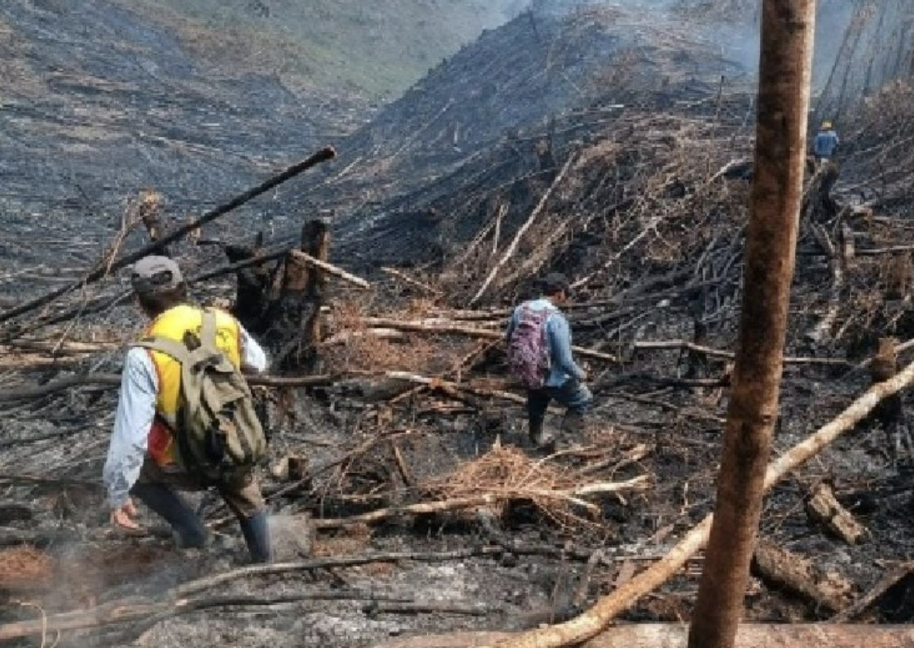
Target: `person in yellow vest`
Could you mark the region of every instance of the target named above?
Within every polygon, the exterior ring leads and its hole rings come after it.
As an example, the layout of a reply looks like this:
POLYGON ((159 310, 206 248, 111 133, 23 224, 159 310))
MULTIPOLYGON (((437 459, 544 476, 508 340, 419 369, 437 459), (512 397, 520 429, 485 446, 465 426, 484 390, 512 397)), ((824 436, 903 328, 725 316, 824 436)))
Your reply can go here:
MULTIPOLYGON (((125 359, 113 432, 103 473, 107 489, 112 524, 136 531, 136 509, 130 495, 136 497, 172 525, 179 547, 205 547, 209 535, 201 520, 176 491, 215 487, 238 519, 252 560, 256 562, 270 562, 271 552, 266 506, 254 474, 248 471, 229 482, 208 483, 198 476, 182 472, 176 457, 176 443, 173 437, 180 391, 181 365, 166 354, 134 346, 128 352, 125 359)), ((131 281, 139 307, 151 321, 142 337, 158 337, 182 341, 186 333, 200 331, 203 310, 188 303, 187 290, 179 267, 171 258, 151 255, 138 261, 133 268, 131 281)), ((245 372, 263 372, 267 365, 265 353, 235 318, 221 311, 216 311, 217 345, 231 362, 245 372)))

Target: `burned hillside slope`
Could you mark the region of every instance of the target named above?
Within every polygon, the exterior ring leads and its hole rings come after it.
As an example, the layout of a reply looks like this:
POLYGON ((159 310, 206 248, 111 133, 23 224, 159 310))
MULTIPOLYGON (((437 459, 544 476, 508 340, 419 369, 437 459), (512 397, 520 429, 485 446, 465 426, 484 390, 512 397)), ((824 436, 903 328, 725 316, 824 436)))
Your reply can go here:
MULTIPOLYGON (((100 475, 110 434, 123 351, 144 326, 132 308, 93 300, 115 287, 116 276, 15 316, 0 311, 0 487, 0 642, 25 646, 56 637, 62 646, 376 646, 393 636, 474 629, 517 630, 572 616, 663 557, 712 509, 743 289, 741 271, 752 167, 754 89, 685 73, 674 82, 640 87, 626 104, 609 90, 499 135, 462 161, 434 157, 435 127, 403 135, 388 171, 366 174, 368 158, 350 157, 317 184, 320 206, 341 205, 340 237, 331 240, 313 205, 292 202, 285 209, 299 234, 290 247, 267 248, 254 231, 225 231, 227 260, 263 255, 240 270, 211 248, 172 246, 201 304, 221 303, 245 320, 250 300, 270 302, 252 310, 264 325, 292 319, 289 339, 267 341, 287 360, 253 379, 270 435, 269 457, 260 468, 282 563, 268 568, 240 567, 245 552, 234 520, 215 496, 194 499, 215 540, 205 552, 174 549, 168 529, 145 508, 141 535, 110 531, 100 475), (514 303, 537 292, 537 277, 558 269, 571 277, 573 300, 564 306, 597 404, 587 424, 568 429, 553 411, 546 424, 559 438, 557 453, 545 455, 528 440, 523 391, 508 374, 502 331, 514 303), (408 152, 427 152, 425 169, 409 167, 408 152), (288 298, 304 308, 277 311, 270 307, 288 298)), ((864 113, 836 165, 808 165, 775 450, 780 457, 909 359, 914 331, 911 252, 914 236, 904 209, 910 165, 902 155, 912 101, 891 87, 864 113), (880 183, 886 161, 903 161, 880 183)), ((902 392, 773 488, 766 504, 747 602, 747 620, 769 623, 831 621, 904 622, 914 613, 911 516, 913 444, 904 416, 912 397, 902 392)), ((667 583, 628 607, 619 622, 689 622, 704 554, 698 551, 667 583)), ((103 267, 121 254, 116 246, 99 262, 103 267)))
MULTIPOLYGON (((341 647, 376 645, 392 635, 467 629, 521 629, 562 618, 616 588, 665 552, 711 509, 735 336, 751 148, 745 95, 737 93, 664 113, 634 115, 587 127, 579 138, 553 141, 556 164, 540 177, 486 182, 465 205, 473 181, 456 176, 452 199, 430 194, 441 208, 468 210, 444 225, 445 239, 464 243, 443 248, 436 265, 405 265, 374 277, 367 289, 336 273, 328 278, 319 348, 326 374, 270 376, 261 387, 271 413, 271 449, 264 479, 277 536, 291 546, 290 562, 271 570, 232 569, 242 553, 232 519, 212 498, 199 503, 218 540, 204 555, 175 552, 153 516, 144 515, 145 535, 125 537, 106 531, 98 478, 114 407, 116 378, 121 346, 139 322, 124 309, 13 339, 0 404, 1 481, 9 494, 0 542, 38 544, 40 551, 17 547, 0 553, 0 597, 31 596, 45 610, 50 631, 64 627, 61 646, 155 645, 169 648, 203 641, 255 647, 298 641, 341 647), (526 440, 522 393, 507 379, 501 333, 509 301, 532 292, 531 274, 563 268, 578 284, 568 312, 598 400, 591 427, 561 434, 560 453, 543 458, 526 440), (319 383, 303 389, 289 386, 302 379, 319 383)), ((790 548, 794 560, 815 560, 814 590, 784 590, 769 566, 756 567, 746 617, 767 622, 829 620, 882 579, 898 572, 898 587, 856 612, 878 621, 910 615, 910 579, 896 566, 914 546, 905 509, 913 488, 904 455, 894 450, 891 407, 840 440, 773 491, 762 522, 766 544, 790 548), (825 484, 869 531, 863 543, 848 544, 804 509, 825 484)), ((820 187, 825 176, 810 170, 803 227, 776 452, 782 453, 839 412, 872 380, 848 354, 848 335, 860 307, 847 299, 817 342, 807 336, 827 319, 830 237, 840 213, 862 254, 846 266, 856 291, 887 314, 904 311, 903 302, 882 290, 878 257, 865 256, 891 233, 891 223, 873 223, 820 187)), ((623 621, 688 621, 702 558, 700 553, 671 581, 625 613, 623 621)), ((39 636, 42 622, 33 608, 9 606, 0 613, 0 638, 39 636)), ((231 281, 206 281, 194 289, 205 302, 233 297, 231 281)), ((873 336, 912 334, 883 322, 869 325, 873 336)), ((269 263, 268 275, 281 278, 292 260, 269 263)), ((180 249, 185 266, 201 262, 199 250, 180 249)), ((523 148, 533 165, 540 153, 523 148)))
MULTIPOLYGON (((506 137, 524 137, 527 130, 538 129, 551 119, 592 106, 621 111, 632 106, 662 109, 681 99, 690 100, 698 94, 715 94, 723 76, 729 84, 747 72, 740 64, 728 60, 705 34, 704 25, 697 27, 680 16, 662 13, 650 16, 630 8, 610 4, 587 6, 562 14, 529 11, 500 28, 490 31, 431 72, 400 99, 379 112, 371 123, 340 144, 340 159, 319 186, 305 189, 340 206, 375 205, 432 182, 463 164, 470 164, 506 137)), ((364 224, 367 208, 354 220, 364 224)))
MULTIPOLYGON (((40 241, 67 256, 117 231, 125 202, 147 187, 163 193, 173 216, 183 219, 186 210, 202 208, 217 198, 245 188, 280 165, 305 157, 329 133, 352 129, 353 115, 361 110, 359 97, 343 98, 326 89, 291 89, 269 74, 249 70, 214 72, 214 62, 187 50, 175 31, 145 19, 141 14, 110 0, 88 0, 76 3, 45 0, 14 0, 0 4, 0 125, 0 240, 4 240, 4 267, 36 267, 47 260, 40 241), (39 235, 52 228, 56 235, 39 235)), ((64 261, 61 265, 78 265, 78 257, 64 261)))

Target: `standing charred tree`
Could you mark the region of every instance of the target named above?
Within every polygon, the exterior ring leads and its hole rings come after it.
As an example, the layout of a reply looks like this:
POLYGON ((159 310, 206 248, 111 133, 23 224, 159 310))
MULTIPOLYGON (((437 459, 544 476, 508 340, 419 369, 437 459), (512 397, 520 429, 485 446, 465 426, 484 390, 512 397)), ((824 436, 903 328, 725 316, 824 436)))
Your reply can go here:
MULTIPOLYGON (((281 369, 315 369, 317 362, 317 345, 320 333, 320 308, 323 303, 326 284, 325 272, 296 256, 290 254, 274 277, 268 296, 268 306, 263 310, 266 329, 264 337, 270 351, 274 366, 281 369)), ((330 234, 328 225, 320 220, 310 220, 303 226, 300 250, 318 261, 327 261, 329 256, 330 234)))
POLYGON ((269 261, 278 257, 276 253, 265 254, 262 233, 258 235, 253 247, 227 245, 224 252, 232 263, 253 259, 263 254, 266 261, 262 264, 253 264, 237 271, 237 293, 233 312, 247 330, 261 338, 268 350, 274 369, 314 372, 319 366, 318 348, 321 338, 321 310, 326 294, 327 277, 325 271, 307 259, 328 262, 331 235, 328 225, 320 220, 310 220, 303 226, 300 247, 303 256, 287 251, 279 264, 270 268, 269 261))
POLYGON ((735 642, 762 506, 764 480, 777 413, 791 281, 794 271, 796 241, 802 196, 816 0, 763 0, 757 136, 754 177, 745 256, 744 287, 739 339, 713 523, 689 639, 689 648, 732 648, 735 642))
MULTIPOLYGON (((315 372, 319 365, 318 346, 321 339, 321 307, 323 306, 327 283, 326 272, 313 265, 306 268, 306 280, 304 290, 301 321, 302 331, 302 340, 297 353, 298 364, 310 372, 315 372)), ((304 250, 312 257, 325 262, 329 259, 330 237, 329 228, 325 222, 318 220, 312 220, 305 225, 302 236, 304 250)))

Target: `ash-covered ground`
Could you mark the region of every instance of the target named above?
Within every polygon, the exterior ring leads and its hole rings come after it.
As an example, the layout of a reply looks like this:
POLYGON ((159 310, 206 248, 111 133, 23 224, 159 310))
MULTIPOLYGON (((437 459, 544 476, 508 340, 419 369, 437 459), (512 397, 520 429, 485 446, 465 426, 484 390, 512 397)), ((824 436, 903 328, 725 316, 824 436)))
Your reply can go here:
MULTIPOLYGON (((329 386, 260 390, 269 401, 270 459, 262 470, 281 565, 269 572, 242 571, 246 554, 236 525, 214 496, 193 496, 215 533, 207 551, 177 551, 161 522, 144 511, 144 535, 131 538, 110 530, 99 477, 113 418, 116 388, 92 379, 119 370, 124 348, 143 327, 136 310, 124 304, 72 310, 127 287, 123 276, 110 277, 3 326, 0 361, 0 636, 17 622, 34 621, 39 629, 17 645, 51 645, 58 633, 40 633, 42 614, 60 628, 60 646, 368 646, 396 636, 464 629, 521 630, 569 616, 630 579, 712 510, 731 359, 676 345, 679 340, 722 351, 735 348, 754 121, 751 77, 687 21, 651 20, 611 5, 560 15, 524 15, 459 53, 344 145, 335 164, 203 230, 204 240, 247 245, 275 214, 272 245, 295 241, 301 224, 314 217, 335 218, 331 261, 371 280, 367 294, 331 278, 321 355, 329 386), (520 394, 509 382, 499 341, 472 333, 501 331, 510 305, 535 293, 535 276, 561 269, 577 284, 569 313, 577 344, 597 354, 585 357, 597 406, 588 429, 561 434, 557 455, 545 456, 527 442, 520 394), (554 493, 567 483, 616 483, 641 477, 650 485, 573 504, 554 493), (493 502, 440 512, 411 512, 403 507, 447 501, 487 489, 493 502), (3 398, 69 376, 84 378, 64 390, 3 398), (286 475, 289 456, 305 460, 302 474, 286 475), (378 522, 356 518, 385 508, 391 513, 378 522), (551 497, 531 496, 530 475, 551 497)), ((874 354, 881 337, 911 338, 910 301, 890 290, 896 262, 880 253, 856 256, 836 294, 834 264, 821 241, 846 226, 860 251, 906 244, 905 172, 873 177, 909 117, 900 90, 888 92, 860 111, 834 187, 811 169, 794 288, 775 454, 781 454, 842 411, 872 380, 860 363, 874 354), (875 127, 891 117, 898 129, 875 127)), ((220 173, 183 172, 163 160, 161 177, 128 160, 118 142, 88 151, 79 168, 112 158, 125 175, 86 203, 74 202, 79 183, 50 182, 51 172, 7 166, 17 196, 4 203, 0 307, 38 295, 108 259, 104 251, 134 249, 147 242, 139 226, 117 237, 127 205, 144 186, 161 192, 171 225, 266 177, 268 169, 225 162, 231 141, 194 141, 194 164, 215 164, 220 173)), ((776 487, 766 502, 761 536, 849 583, 848 603, 911 555, 912 473, 879 415, 844 436, 776 487), (849 546, 807 517, 806 499, 824 481, 870 534, 862 544, 849 546)), ((256 128, 271 145, 270 170, 297 152, 295 105, 270 115, 255 109, 270 97, 258 90, 230 109, 223 136, 256 128)), ((632 606, 623 621, 689 621, 702 561, 700 554, 667 585, 632 606)), ((747 600, 749 619, 776 622, 826 620, 835 613, 754 577, 747 600)), ((16 102, 1 136, 58 157, 73 136, 35 124, 31 100, 16 102)), ((164 125, 200 134, 201 100, 170 87, 194 80, 175 62, 158 96, 178 106, 164 125)), ((862 616, 874 622, 909 618, 911 579, 903 579, 862 616)), ((222 246, 181 244, 173 249, 190 276, 225 263, 222 246)), ((224 277, 191 287, 201 303, 234 299, 235 282, 224 277)), ((44 34, 49 18, 4 7, 0 17, 44 34)), ((131 94, 91 93, 93 109, 128 110, 131 94)), ((138 139, 155 111, 141 105, 119 119, 138 139)), ((81 65, 103 65, 106 50, 85 50, 81 65)), ((92 116, 93 129, 120 132, 92 116)), ((690 22, 716 19, 689 12, 690 22)), ((222 87, 227 102, 238 85, 222 87)))

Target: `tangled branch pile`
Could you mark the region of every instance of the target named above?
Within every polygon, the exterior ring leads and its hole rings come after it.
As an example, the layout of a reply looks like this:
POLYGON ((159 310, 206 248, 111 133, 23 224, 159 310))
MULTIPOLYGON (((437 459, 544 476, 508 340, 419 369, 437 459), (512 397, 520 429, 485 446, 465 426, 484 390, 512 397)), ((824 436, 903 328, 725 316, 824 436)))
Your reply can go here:
POLYGON ((565 528, 592 526, 600 522, 601 513, 600 507, 584 499, 589 496, 648 488, 647 476, 636 477, 626 482, 613 483, 594 481, 592 476, 573 470, 555 460, 555 456, 539 459, 532 458, 521 449, 496 443, 488 452, 477 458, 460 465, 449 475, 428 482, 424 485, 432 494, 443 500, 471 499, 482 496, 492 498, 487 507, 500 517, 510 503, 519 500, 530 501, 541 514, 565 528))

